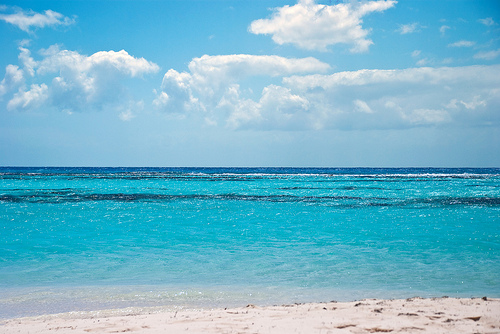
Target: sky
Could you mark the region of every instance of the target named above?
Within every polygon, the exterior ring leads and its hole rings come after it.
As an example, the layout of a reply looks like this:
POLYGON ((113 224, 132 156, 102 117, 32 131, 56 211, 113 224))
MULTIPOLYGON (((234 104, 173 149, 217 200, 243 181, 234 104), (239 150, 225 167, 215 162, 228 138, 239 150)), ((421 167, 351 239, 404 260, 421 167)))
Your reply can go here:
POLYGON ((331 0, 128 0, 0 1, 0 166, 225 166, 348 167, 500 167, 500 2, 496 0, 402 0, 397 1, 331 0))

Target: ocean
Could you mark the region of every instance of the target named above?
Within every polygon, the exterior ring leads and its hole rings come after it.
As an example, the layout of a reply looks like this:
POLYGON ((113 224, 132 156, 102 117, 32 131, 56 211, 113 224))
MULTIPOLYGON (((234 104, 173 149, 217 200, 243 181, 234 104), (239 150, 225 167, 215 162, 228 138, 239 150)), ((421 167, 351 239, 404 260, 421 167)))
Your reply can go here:
POLYGON ((371 168, 38 168, 0 167, 0 318, 37 315, 51 313, 132 307, 199 308, 242 306, 249 304, 269 305, 300 302, 345 301, 372 298, 441 297, 500 297, 500 169, 371 168))

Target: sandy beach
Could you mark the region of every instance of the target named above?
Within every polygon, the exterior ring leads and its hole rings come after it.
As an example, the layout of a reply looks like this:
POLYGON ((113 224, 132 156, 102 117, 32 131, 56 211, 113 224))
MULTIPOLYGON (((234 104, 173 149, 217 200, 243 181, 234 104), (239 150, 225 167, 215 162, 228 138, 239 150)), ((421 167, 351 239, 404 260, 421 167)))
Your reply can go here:
POLYGON ((371 333, 500 333, 500 299, 480 298, 415 298, 392 300, 371 299, 349 302, 310 303, 263 307, 251 305, 245 307, 226 309, 165 311, 159 308, 109 310, 86 312, 75 312, 26 318, 4 320, 0 324, 0 333, 28 333, 32 334, 45 333, 125 333, 129 332, 144 333, 371 333))

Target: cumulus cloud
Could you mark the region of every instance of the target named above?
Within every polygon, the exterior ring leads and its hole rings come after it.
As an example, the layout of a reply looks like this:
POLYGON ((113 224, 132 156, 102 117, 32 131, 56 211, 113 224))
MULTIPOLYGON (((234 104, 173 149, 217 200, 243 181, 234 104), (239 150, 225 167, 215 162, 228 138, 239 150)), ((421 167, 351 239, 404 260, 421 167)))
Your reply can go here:
POLYGON ((237 89, 233 91, 234 95, 228 100, 224 99, 220 105, 229 107, 230 113, 226 124, 231 128, 255 128, 267 130, 276 129, 290 130, 299 129, 303 129, 303 121, 308 122, 308 117, 309 101, 301 96, 292 93, 290 89, 275 85, 269 85, 263 89, 262 94, 259 100, 255 102, 249 99, 238 99, 237 89))
POLYGON ((67 17, 57 12, 51 10, 47 10, 42 13, 37 13, 33 11, 24 11, 17 9, 16 13, 6 14, 0 14, 0 19, 6 22, 16 26, 20 29, 26 32, 31 32, 31 28, 39 28, 59 26, 68 26, 75 23, 75 19, 67 17))
POLYGON ((33 84, 28 91, 22 89, 14 95, 12 99, 8 102, 7 107, 8 110, 25 109, 34 109, 42 105, 49 97, 48 92, 48 88, 46 84, 36 85, 38 84, 33 84))
POLYGON ((319 70, 326 71, 328 66, 313 58, 291 59, 272 56, 233 55, 229 56, 205 56, 194 59, 189 65, 190 72, 178 72, 172 69, 165 74, 162 86, 154 103, 159 108, 189 117, 195 115, 211 125, 224 125, 233 129, 285 130, 324 129, 380 129, 434 126, 458 122, 464 125, 500 123, 500 116, 496 112, 500 107, 499 89, 500 83, 500 65, 488 66, 445 67, 438 68, 424 67, 397 70, 365 70, 341 72, 330 74, 317 74, 319 70), (247 77, 263 76, 266 81, 257 92, 249 93, 247 77))
POLYGON ((171 69, 164 74, 161 91, 156 93, 158 97, 152 102, 155 106, 174 113, 181 113, 186 111, 214 109, 216 105, 223 106, 229 105, 235 96, 240 96, 241 90, 238 83, 250 77, 280 77, 295 74, 324 72, 329 69, 329 65, 311 57, 298 59, 267 55, 253 55, 239 54, 237 55, 225 55, 211 56, 205 55, 199 58, 195 58, 188 64, 189 72, 181 72, 171 69))
POLYGON ((36 61, 31 57, 31 53, 30 50, 21 46, 22 47, 19 47, 20 54, 19 54, 18 58, 24 69, 27 74, 32 77, 35 75, 35 68, 37 65, 36 61))
POLYGON ((116 102, 125 88, 120 82, 123 78, 132 77, 139 77, 145 74, 159 71, 159 66, 142 58, 136 58, 130 55, 125 51, 103 51, 87 56, 74 51, 62 50, 57 46, 53 46, 48 49, 41 51, 42 59, 35 60, 28 49, 20 47, 19 61, 21 66, 9 65, 5 76, 2 82, 0 92, 12 91, 18 89, 7 104, 8 110, 25 110, 43 107, 54 107, 60 110, 71 111, 78 111, 86 109, 101 109, 105 104, 116 102), (26 81, 31 81, 31 85, 27 86, 26 81))
POLYGON ((15 65, 8 65, 6 68, 6 73, 4 79, 0 83, 0 98, 7 93, 12 90, 19 86, 24 82, 24 78, 23 71, 19 69, 19 67, 15 65))
POLYGON ((91 73, 98 74, 104 72, 111 72, 111 74, 122 74, 126 76, 135 77, 145 74, 155 72, 159 70, 159 66, 142 58, 136 58, 130 55, 125 50, 117 51, 101 51, 89 56, 82 55, 75 51, 62 50, 56 45, 40 52, 45 57, 42 61, 38 62, 38 67, 37 72, 42 74, 49 73, 54 73, 63 69, 69 72, 75 72, 79 74, 86 74, 91 73))
POLYGON ((326 51, 328 46, 339 44, 351 45, 350 51, 355 53, 368 51, 369 46, 374 43, 367 37, 370 31, 369 29, 363 29, 362 25, 364 16, 374 12, 382 12, 394 6, 397 1, 380 1, 356 2, 344 4, 337 4, 332 6, 317 4, 312 0, 301 0, 295 5, 276 8, 270 19, 260 19, 252 22, 248 30, 255 34, 271 35, 274 42, 280 45, 285 44, 292 44, 302 49, 326 51))

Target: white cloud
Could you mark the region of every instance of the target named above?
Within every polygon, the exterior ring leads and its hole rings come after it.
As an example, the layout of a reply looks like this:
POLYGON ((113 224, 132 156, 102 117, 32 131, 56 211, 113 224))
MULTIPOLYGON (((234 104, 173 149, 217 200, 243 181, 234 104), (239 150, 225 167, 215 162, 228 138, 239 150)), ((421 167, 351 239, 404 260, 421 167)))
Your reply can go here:
POLYGON ((4 79, 0 83, 0 97, 13 90, 24 82, 24 78, 23 71, 19 69, 19 67, 15 65, 8 65, 6 68, 6 73, 4 79))
POLYGON ((446 25, 442 25, 439 30, 441 34, 441 35, 445 35, 447 29, 448 30, 452 28, 446 25))
POLYGON ((51 10, 47 10, 42 13, 38 13, 31 11, 20 11, 20 10, 15 13, 9 14, 0 14, 0 19, 8 23, 12 24, 16 26, 20 29, 26 32, 30 32, 30 28, 43 28, 47 26, 67 26, 75 23, 75 19, 67 17, 57 12, 51 10))
POLYGON ((49 98, 48 93, 48 88, 46 84, 36 85, 38 84, 33 84, 28 91, 21 89, 15 94, 12 99, 8 102, 7 107, 8 110, 13 110, 22 109, 27 110, 39 108, 49 98))
POLYGON ((474 110, 479 107, 483 107, 487 106, 487 101, 485 100, 481 100, 481 96, 477 95, 473 97, 470 101, 465 101, 457 99, 453 99, 445 106, 449 109, 458 109, 462 106, 459 105, 465 106, 464 107, 469 110, 474 110))
POLYGON ((164 108, 167 104, 169 101, 169 97, 167 93, 163 92, 158 93, 155 89, 154 92, 155 93, 157 97, 156 98, 153 102, 153 105, 158 108, 164 108))
POLYGON ((373 110, 370 108, 366 102, 358 99, 357 99, 353 101, 354 106, 354 110, 359 112, 368 113, 373 113, 373 110))
POLYGON ((142 58, 136 58, 128 54, 125 50, 122 50, 117 52, 113 51, 100 51, 88 57, 88 62, 90 63, 90 67, 110 70, 112 71, 116 70, 130 77, 136 77, 144 74, 156 72, 159 70, 159 66, 142 58))
POLYGON ((412 53, 412 57, 416 57, 420 56, 421 52, 421 50, 414 50, 412 53))
MULTIPOLYGON (((231 85, 226 91, 226 92, 217 105, 218 110, 226 111, 229 115, 227 121, 228 126, 232 128, 237 128, 244 124, 251 127, 263 121, 259 104, 251 99, 245 99, 240 97, 240 87, 237 85, 231 85)), ((218 123, 211 118, 210 118, 213 122, 218 123)))
POLYGON ((130 103, 130 105, 123 110, 119 115, 119 118, 123 121, 130 121, 137 116, 136 115, 133 111, 134 110, 142 110, 144 107, 144 101, 140 101, 136 103, 130 103))
POLYGON ((483 107, 487 105, 487 103, 485 100, 481 100, 481 97, 479 96, 474 96, 472 100, 470 102, 460 101, 460 103, 464 105, 466 109, 473 110, 481 106, 483 106, 483 107))
POLYGON ((424 66, 429 64, 430 60, 428 58, 424 58, 419 60, 418 60, 416 64, 416 65, 420 66, 424 66))
POLYGON ((219 124, 235 129, 286 130, 331 128, 344 129, 381 129, 439 125, 460 121, 463 125, 499 123, 500 119, 496 114, 500 106, 500 100, 497 96, 500 83, 500 65, 490 66, 449 67, 435 68, 425 67, 400 70, 365 70, 341 72, 328 75, 315 73, 314 69, 328 68, 311 60, 303 60, 317 65, 311 67, 300 61, 266 56, 244 56, 217 56, 196 58, 189 64, 190 72, 180 73, 172 69, 165 74, 161 91, 157 93, 156 106, 177 113, 189 112, 185 117, 198 117, 212 125, 219 124), (260 94, 251 92, 243 85, 248 85, 248 77, 267 74, 270 63, 275 64, 274 72, 269 73, 268 83, 260 89, 260 94), (272 78, 271 74, 281 78, 281 85, 272 78), (304 75, 299 72, 307 70, 314 74, 304 75))
POLYGON ((474 56, 475 59, 479 59, 490 60, 497 58, 500 54, 500 49, 496 49, 498 50, 486 51, 484 51, 476 53, 474 56))
MULTIPOLYGON (((274 77, 300 73, 323 72, 329 69, 329 65, 311 57, 298 59, 280 57, 271 55, 260 56, 256 55, 239 54, 237 55, 227 55, 211 56, 205 55, 199 58, 194 58, 188 66, 191 73, 192 78, 191 82, 196 88, 205 90, 205 94, 213 95, 216 91, 230 83, 252 76, 270 76, 274 77)), ((187 77, 187 73, 183 73, 175 79, 178 85, 182 88, 186 86, 187 77)), ((164 76, 169 79, 168 73, 164 76)))
POLYGON ((463 40, 461 40, 454 43, 449 44, 448 47, 471 47, 475 45, 475 42, 471 41, 463 40))
POLYGON ((82 55, 75 51, 60 50, 58 46, 53 46, 41 53, 46 57, 39 62, 37 72, 44 74, 47 73, 57 72, 62 69, 77 72, 81 74, 111 72, 115 74, 118 73, 131 77, 135 77, 159 71, 159 66, 142 58, 136 58, 130 55, 125 50, 117 51, 101 51, 89 56, 82 55))
MULTIPOLYGON (((43 59, 37 61, 31 57, 30 50, 20 47, 19 59, 25 74, 25 80, 29 79, 33 82, 29 90, 23 84, 9 102, 7 107, 11 110, 21 110, 42 107, 52 107, 69 112, 90 109, 101 109, 105 104, 116 103, 125 87, 119 82, 125 77, 138 77, 148 73, 158 72, 159 66, 142 58, 135 58, 123 50, 118 52, 112 51, 102 51, 89 56, 82 55, 74 51, 62 50, 57 46, 53 46, 41 52, 43 59)), ((7 75, 3 81, 7 81, 7 75)), ((11 67, 11 72, 15 68, 11 67)))
POLYGON ((295 73, 316 72, 323 72, 329 68, 329 65, 311 57, 298 59, 280 57, 278 56, 263 56, 255 55, 239 54, 237 55, 229 55, 211 56, 205 55, 199 58, 194 58, 189 65, 190 71, 195 74, 213 79, 220 77, 242 78, 242 77, 262 75, 269 76, 281 76, 295 73))
POLYGON ((500 65, 493 66, 481 66, 430 68, 413 68, 402 70, 363 70, 325 75, 291 76, 283 79, 284 86, 290 89, 291 93, 306 99, 309 103, 309 114, 322 119, 323 127, 347 129, 358 128, 396 128, 429 125, 436 125, 452 122, 464 122, 468 124, 482 124, 500 118, 496 115, 500 104, 500 100, 497 96, 500 83, 500 65))
POLYGON ((400 27, 397 31, 401 34, 407 34, 416 32, 420 26, 418 23, 412 23, 410 24, 400 25, 400 27))
POLYGON ((181 112, 193 110, 203 110, 212 109, 225 99, 229 101, 234 94, 240 94, 240 86, 235 84, 249 77, 280 77, 291 74, 324 72, 329 69, 329 65, 311 57, 298 59, 275 56, 265 56, 241 54, 237 55, 203 56, 192 60, 189 65, 190 73, 184 72, 180 73, 172 69, 166 72, 163 79, 161 92, 157 92, 157 98, 153 101, 154 105, 171 112, 181 112))
POLYGON ((500 70, 500 65, 493 65, 491 66, 478 66, 450 67, 432 68, 428 67, 420 68, 413 68, 398 70, 369 70, 367 69, 355 71, 341 72, 329 75, 322 75, 318 74, 303 76, 293 76, 284 78, 283 82, 288 86, 294 87, 302 91, 307 90, 312 90, 316 88, 329 89, 335 87, 353 86, 358 87, 374 84, 386 84, 390 83, 398 85, 405 83, 426 84, 429 88, 444 84, 461 84, 465 81, 469 80, 473 80, 474 83, 488 86, 494 83, 500 82, 500 76, 496 77, 500 70))
POLYGON ((157 92, 157 98, 153 101, 153 105, 163 110, 166 110, 173 113, 181 113, 195 109, 203 110, 204 106, 198 102, 198 99, 193 95, 198 94, 206 96, 214 95, 213 89, 205 77, 199 76, 192 76, 191 74, 184 72, 180 73, 175 70, 171 69, 163 76, 162 87, 162 91, 157 92))
POLYGON ((23 47, 19 47, 20 53, 18 57, 19 60, 27 74, 32 77, 35 75, 35 68, 37 65, 36 61, 31 57, 31 52, 27 49, 23 47))
POLYGON ((261 97, 258 102, 247 99, 242 100, 238 98, 237 90, 234 89, 231 101, 223 101, 231 110, 227 123, 230 128, 256 128, 269 130, 272 129, 284 129, 288 130, 295 129, 303 129, 303 122, 308 122, 308 114, 309 102, 304 98, 298 95, 292 93, 290 89, 284 87, 273 85, 269 85, 263 89, 261 97))
POLYGON ((483 24, 487 26, 492 26, 496 24, 493 19, 492 17, 490 17, 483 19, 479 19, 478 21, 483 24))
POLYGON ((289 43, 303 49, 312 50, 326 51, 328 46, 339 44, 347 44, 352 46, 350 51, 354 53, 366 52, 373 42, 367 38, 369 30, 362 27, 362 19, 365 15, 375 12, 380 12, 392 7, 398 2, 394 1, 379 1, 357 2, 345 4, 339 4, 332 6, 317 4, 312 0, 300 0, 297 5, 277 8, 270 19, 260 19, 252 22, 248 30, 255 34, 271 35, 274 42, 280 45, 289 43))
POLYGON ((123 121, 129 121, 135 117, 131 110, 127 110, 120 113, 119 118, 123 121))

